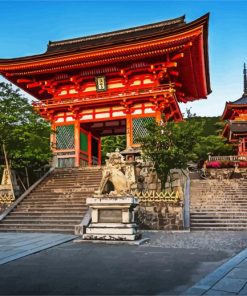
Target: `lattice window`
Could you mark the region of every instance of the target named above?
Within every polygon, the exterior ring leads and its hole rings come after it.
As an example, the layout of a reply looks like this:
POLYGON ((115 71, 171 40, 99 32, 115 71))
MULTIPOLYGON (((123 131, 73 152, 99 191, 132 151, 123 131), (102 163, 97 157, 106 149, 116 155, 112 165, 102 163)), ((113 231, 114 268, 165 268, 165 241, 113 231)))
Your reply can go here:
POLYGON ((140 138, 146 136, 148 133, 148 129, 147 131, 146 126, 150 123, 155 121, 155 118, 153 117, 145 117, 141 118, 133 118, 132 120, 132 124, 133 140, 133 144, 138 144, 138 138, 140 138))
POLYGON ((56 144, 57 149, 73 149, 74 147, 74 125, 67 125, 65 126, 57 126, 56 130, 57 132, 56 138, 57 146, 56 144))

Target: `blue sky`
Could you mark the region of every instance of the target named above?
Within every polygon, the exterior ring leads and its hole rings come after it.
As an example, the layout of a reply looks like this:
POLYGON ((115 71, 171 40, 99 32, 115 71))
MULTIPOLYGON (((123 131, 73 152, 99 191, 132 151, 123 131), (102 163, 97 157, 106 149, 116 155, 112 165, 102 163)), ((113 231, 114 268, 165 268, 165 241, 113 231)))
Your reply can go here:
POLYGON ((0 58, 9 58, 18 57, 41 53, 45 51, 49 40, 54 41, 131 27, 178 17, 185 14, 187 23, 192 21, 210 11, 209 34, 209 59, 212 94, 209 95, 207 100, 202 100, 181 106, 182 111, 192 106, 192 111, 201 116, 217 116, 222 114, 226 101, 233 101, 241 97, 243 90, 243 63, 247 61, 247 1, 229 1, 225 0, 211 1, 198 0, 194 1, 140 1, 34 1, 0 1, 0 58))

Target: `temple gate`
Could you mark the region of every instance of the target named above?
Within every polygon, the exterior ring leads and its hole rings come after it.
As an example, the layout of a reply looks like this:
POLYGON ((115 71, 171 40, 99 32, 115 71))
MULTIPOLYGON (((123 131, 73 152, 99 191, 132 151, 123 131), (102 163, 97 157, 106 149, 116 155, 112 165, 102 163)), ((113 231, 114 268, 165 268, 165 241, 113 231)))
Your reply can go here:
POLYGON ((68 167, 101 164, 101 137, 111 135, 127 135, 127 147, 138 146, 138 137, 146 134, 145 124, 151 121, 172 120, 178 121, 183 119, 178 103, 192 101, 204 98, 211 92, 210 88, 208 58, 208 22, 209 14, 187 24, 184 17, 117 31, 61 41, 49 42, 47 51, 43 54, 11 59, 0 59, 0 73, 11 82, 39 100, 32 104, 40 115, 51 122, 52 131, 51 138, 52 148, 58 167, 68 167))

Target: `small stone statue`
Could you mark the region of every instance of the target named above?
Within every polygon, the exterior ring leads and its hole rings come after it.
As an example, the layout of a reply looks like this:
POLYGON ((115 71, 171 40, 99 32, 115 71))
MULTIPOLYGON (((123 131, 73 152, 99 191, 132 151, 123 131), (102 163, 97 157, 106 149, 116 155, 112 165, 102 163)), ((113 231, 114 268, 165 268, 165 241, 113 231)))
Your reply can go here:
POLYGON ((110 195, 117 195, 117 196, 121 195, 125 195, 130 193, 131 183, 132 185, 133 181, 129 180, 124 173, 125 167, 125 162, 122 155, 120 153, 118 149, 116 149, 116 151, 112 153, 107 153, 107 157, 109 158, 106 162, 106 166, 104 170, 103 171, 103 176, 100 185, 99 190, 95 193, 99 195, 107 193, 110 195), (108 191, 106 187, 108 182, 112 185, 108 187, 114 187, 114 190, 109 192, 108 191))

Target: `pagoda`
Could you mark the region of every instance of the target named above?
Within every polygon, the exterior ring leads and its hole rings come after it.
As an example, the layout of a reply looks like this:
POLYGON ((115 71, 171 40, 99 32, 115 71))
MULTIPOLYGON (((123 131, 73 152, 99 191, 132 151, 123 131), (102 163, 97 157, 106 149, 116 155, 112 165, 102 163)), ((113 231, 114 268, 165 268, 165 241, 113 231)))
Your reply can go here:
POLYGON ((238 147, 238 156, 247 156, 247 81, 246 66, 244 63, 243 77, 244 75, 244 91, 242 97, 232 102, 226 102, 225 108, 221 119, 228 121, 223 131, 223 135, 229 139, 229 142, 235 143, 238 147))
POLYGON ((105 136, 127 134, 127 147, 134 147, 138 145, 138 138, 146 133, 145 124, 151 121, 171 120, 178 121, 183 119, 179 106, 180 102, 184 103, 200 99, 205 99, 211 91, 210 87, 208 55, 208 27, 209 13, 187 24, 184 16, 173 19, 127 29, 66 40, 49 42, 47 51, 41 54, 11 59, 0 59, 0 73, 8 80, 37 99, 33 104, 34 108, 40 115, 51 123, 52 130, 51 137, 52 148, 58 167, 76 167, 101 163, 101 138, 105 136))

